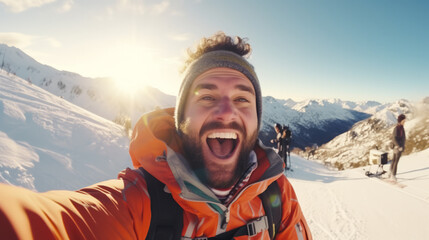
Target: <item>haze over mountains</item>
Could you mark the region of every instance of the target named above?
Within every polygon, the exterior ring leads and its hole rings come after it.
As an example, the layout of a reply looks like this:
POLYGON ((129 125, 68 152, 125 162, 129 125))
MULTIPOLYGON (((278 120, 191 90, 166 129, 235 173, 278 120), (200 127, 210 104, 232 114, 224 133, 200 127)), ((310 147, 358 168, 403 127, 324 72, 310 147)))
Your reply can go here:
MULTIPOLYGON (((49 66, 41 64, 17 48, 8 46, 0 43, 0 51, 1 69, 28 81, 68 101, 107 119, 122 123, 129 121, 134 124, 142 114, 157 107, 175 107, 175 96, 167 95, 156 89, 147 86, 133 95, 125 94, 117 89, 117 82, 107 78, 87 78, 75 73, 57 70, 49 66)), ((270 145, 269 140, 275 136, 273 126, 276 122, 290 127, 293 133, 293 147, 298 147, 302 149, 313 144, 322 145, 335 137, 351 128, 353 124, 369 117, 376 112, 385 109, 388 105, 372 101, 360 102, 343 101, 339 99, 319 100, 314 99, 297 102, 290 99, 284 100, 267 96, 263 98, 263 123, 260 137, 266 145, 270 145)))

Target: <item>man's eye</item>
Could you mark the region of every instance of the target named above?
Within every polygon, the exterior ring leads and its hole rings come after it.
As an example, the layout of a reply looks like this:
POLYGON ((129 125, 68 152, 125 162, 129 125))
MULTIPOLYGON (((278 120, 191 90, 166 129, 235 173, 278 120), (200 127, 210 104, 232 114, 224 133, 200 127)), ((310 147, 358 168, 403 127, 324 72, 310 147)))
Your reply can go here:
POLYGON ((239 98, 238 98, 234 101, 241 102, 248 102, 250 101, 246 98, 241 97, 239 98))
POLYGON ((213 101, 216 99, 214 97, 210 96, 203 96, 199 99, 205 101, 213 101))

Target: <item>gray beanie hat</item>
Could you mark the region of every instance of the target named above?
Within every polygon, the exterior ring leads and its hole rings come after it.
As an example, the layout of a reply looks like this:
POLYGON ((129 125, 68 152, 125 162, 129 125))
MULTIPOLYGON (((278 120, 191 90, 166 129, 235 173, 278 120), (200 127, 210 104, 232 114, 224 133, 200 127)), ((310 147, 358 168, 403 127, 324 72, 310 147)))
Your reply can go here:
POLYGON ((190 88, 193 82, 198 76, 207 71, 214 68, 228 68, 236 70, 245 75, 250 81, 254 87, 256 98, 256 104, 258 120, 258 128, 260 128, 262 111, 262 100, 260 84, 253 67, 245 58, 233 52, 224 50, 219 50, 206 53, 191 63, 186 69, 176 102, 175 115, 175 126, 178 131, 181 121, 182 123, 186 103, 190 88))

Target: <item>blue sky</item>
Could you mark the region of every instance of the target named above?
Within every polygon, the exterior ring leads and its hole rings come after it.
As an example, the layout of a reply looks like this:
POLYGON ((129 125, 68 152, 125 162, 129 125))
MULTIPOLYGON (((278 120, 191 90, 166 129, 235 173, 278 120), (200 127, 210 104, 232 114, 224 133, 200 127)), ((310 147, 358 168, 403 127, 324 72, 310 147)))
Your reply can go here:
POLYGON ((254 49, 250 61, 256 68, 262 87, 263 95, 284 99, 291 98, 296 101, 312 98, 337 98, 356 101, 376 100, 382 102, 396 101, 401 98, 417 101, 429 95, 429 1, 381 0, 343 1, 334 0, 272 1, 239 0, 233 1, 186 0, 166 1, 98 0, 87 1, 79 0, 0 0, 0 42, 20 48, 40 62, 62 70, 72 71, 88 77, 112 77, 131 89, 147 84, 173 95, 177 94, 181 79, 178 72, 187 48, 195 45, 202 36, 209 36, 220 30, 228 34, 246 37, 254 49))

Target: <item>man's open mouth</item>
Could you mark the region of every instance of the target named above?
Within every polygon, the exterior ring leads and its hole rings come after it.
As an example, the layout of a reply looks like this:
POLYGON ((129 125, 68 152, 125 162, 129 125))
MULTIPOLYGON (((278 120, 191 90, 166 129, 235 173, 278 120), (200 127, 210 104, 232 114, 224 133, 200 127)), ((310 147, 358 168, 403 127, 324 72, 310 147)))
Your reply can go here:
POLYGON ((210 134, 209 134, 206 141, 212 153, 218 158, 225 159, 231 156, 234 152, 237 146, 238 142, 238 138, 236 133, 230 132, 215 132, 210 134))

